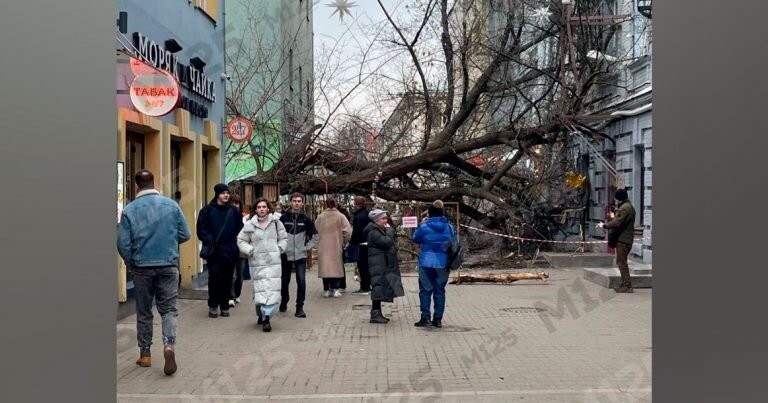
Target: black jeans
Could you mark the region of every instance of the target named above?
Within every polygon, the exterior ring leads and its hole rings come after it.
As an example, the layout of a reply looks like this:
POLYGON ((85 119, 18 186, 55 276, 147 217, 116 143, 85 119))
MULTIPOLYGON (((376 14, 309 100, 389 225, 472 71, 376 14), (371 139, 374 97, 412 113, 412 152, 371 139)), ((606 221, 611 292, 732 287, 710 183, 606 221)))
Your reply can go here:
POLYGON ((238 263, 222 261, 215 258, 207 261, 207 265, 209 274, 208 279, 208 306, 211 308, 219 308, 222 310, 229 310, 228 302, 232 291, 232 283, 235 267, 238 263))
POLYGON ((297 291, 296 306, 303 306, 305 301, 306 287, 306 259, 301 259, 294 261, 288 261, 286 255, 282 255, 281 258, 282 271, 281 294, 281 303, 286 307, 290 299, 290 295, 289 291, 291 279, 291 274, 295 269, 296 275, 297 291))
POLYGON ((241 296, 243 281, 243 277, 244 271, 247 265, 247 259, 240 258, 235 268, 234 272, 232 290, 230 298, 231 299, 239 298, 241 296))
POLYGON ((357 266, 360 279, 360 289, 364 291, 371 291, 371 278, 368 263, 368 249, 367 245, 359 245, 359 258, 357 262, 357 266))
POLYGON ((323 278, 323 285, 324 291, 332 290, 336 290, 340 289, 342 278, 323 278))

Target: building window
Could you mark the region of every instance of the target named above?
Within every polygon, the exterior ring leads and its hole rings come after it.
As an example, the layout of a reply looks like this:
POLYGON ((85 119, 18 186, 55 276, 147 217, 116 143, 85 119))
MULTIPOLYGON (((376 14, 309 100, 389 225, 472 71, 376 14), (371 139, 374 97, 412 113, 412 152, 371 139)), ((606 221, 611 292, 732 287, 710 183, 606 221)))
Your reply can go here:
POLYGON ((303 81, 304 83, 303 76, 303 71, 301 65, 299 68, 299 91, 298 89, 299 97, 299 102, 300 106, 303 106, 303 98, 301 95, 303 92, 303 81))
POLYGON ((292 93, 293 91, 293 49, 289 49, 289 75, 288 79, 289 83, 289 89, 292 93))
POLYGON ((125 172, 126 176, 125 180, 127 201, 131 201, 136 198, 137 190, 134 181, 134 176, 139 170, 144 169, 145 163, 144 138, 142 134, 132 132, 128 132, 126 136, 126 161, 125 172))
POLYGON ((195 7, 199 9, 216 23, 218 20, 218 14, 219 8, 218 6, 219 0, 191 0, 195 7))

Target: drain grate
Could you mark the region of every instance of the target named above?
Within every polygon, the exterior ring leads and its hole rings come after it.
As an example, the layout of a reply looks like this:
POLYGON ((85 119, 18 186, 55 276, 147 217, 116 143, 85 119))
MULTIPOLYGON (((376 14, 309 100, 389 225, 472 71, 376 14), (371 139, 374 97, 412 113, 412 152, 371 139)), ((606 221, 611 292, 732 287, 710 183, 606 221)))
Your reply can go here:
POLYGON ((500 311, 508 313, 523 314, 534 314, 544 312, 545 310, 541 308, 531 307, 508 307, 510 308, 506 308, 500 309, 500 311))

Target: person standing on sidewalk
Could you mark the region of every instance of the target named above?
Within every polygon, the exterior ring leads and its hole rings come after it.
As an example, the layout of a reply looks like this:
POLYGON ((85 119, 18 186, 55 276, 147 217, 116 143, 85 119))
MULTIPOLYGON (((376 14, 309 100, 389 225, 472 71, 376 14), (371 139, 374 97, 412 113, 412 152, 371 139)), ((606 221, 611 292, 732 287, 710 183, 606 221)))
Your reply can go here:
MULTIPOLYGON (((247 257, 245 257, 241 254, 235 267, 233 279, 233 283, 228 304, 230 307, 234 307, 241 302, 240 297, 242 292, 242 288, 244 277, 244 273, 248 266, 247 257)), ((243 212, 243 207, 241 199, 238 195, 231 195, 230 202, 242 215, 242 221, 244 225, 247 222, 248 218, 247 214, 243 212)))
POLYGON ((264 332, 271 332, 271 327, 270 319, 273 315, 275 306, 280 302, 282 277, 281 255, 286 249, 288 236, 284 225, 272 213, 270 203, 264 198, 258 198, 253 206, 257 214, 247 222, 237 238, 238 246, 242 254, 248 256, 253 284, 254 303, 258 319, 257 324, 262 324, 264 332))
POLYGON ((440 200, 436 200, 428 209, 428 219, 422 222, 413 234, 412 239, 414 243, 421 245, 421 250, 419 256, 419 294, 421 314, 421 320, 415 323, 415 327, 425 327, 430 325, 430 316, 432 319, 431 324, 438 328, 442 327, 442 321, 445 304, 445 289, 449 276, 447 267, 448 263, 448 253, 451 243, 457 241, 455 228, 450 224, 444 214, 444 203, 440 200), (430 307, 434 299, 434 316, 431 316, 430 307))
POLYGON ((618 293, 633 293, 633 291, 628 263, 628 258, 634 239, 634 235, 635 209, 628 200, 628 192, 624 189, 618 189, 615 193, 615 198, 618 204, 618 208, 616 213, 608 213, 611 220, 607 223, 598 223, 596 227, 601 228, 609 229, 608 240, 608 246, 616 249, 616 260, 621 276, 621 283, 620 287, 614 290, 618 293))
POLYGON ((235 267, 238 263, 240 252, 237 245, 237 236, 244 225, 241 213, 230 204, 230 193, 227 184, 217 184, 214 188, 215 195, 208 205, 204 206, 199 213, 197 223, 197 235, 202 244, 201 257, 206 260, 209 275, 208 280, 208 294, 209 318, 217 318, 220 310, 222 317, 229 317, 229 303, 235 267))
POLYGON ((161 316, 165 360, 164 371, 165 375, 171 375, 177 371, 174 348, 176 341, 177 319, 178 313, 176 305, 179 277, 179 244, 188 241, 191 235, 183 213, 178 204, 171 199, 160 195, 154 188, 154 177, 150 171, 142 170, 134 175, 138 193, 136 199, 127 205, 123 211, 118 229, 117 248, 120 255, 128 267, 133 270, 137 320, 137 337, 140 354, 136 364, 142 367, 151 367, 151 347, 153 335, 153 321, 152 304, 155 299, 158 312, 161 316))
POLYGON ((318 251, 318 276, 323 279, 324 296, 327 298, 332 296, 338 298, 342 296, 340 289, 342 280, 344 276, 344 264, 343 253, 344 243, 350 240, 352 229, 348 219, 337 209, 337 204, 334 198, 328 194, 325 200, 325 210, 316 218, 315 225, 319 236, 318 251))
POLYGON ((306 314, 303 309, 306 291, 307 252, 317 245, 318 238, 313 221, 304 213, 304 195, 295 192, 291 197, 291 209, 282 213, 280 219, 286 229, 288 235, 287 246, 281 257, 282 275, 280 312, 286 312, 287 305, 290 300, 289 291, 292 271, 295 271, 297 288, 295 317, 305 318, 306 314))
POLYGON ((372 222, 367 226, 364 232, 368 245, 368 262, 371 278, 371 294, 372 306, 370 323, 385 324, 391 320, 382 314, 381 302, 393 302, 395 297, 401 297, 405 295, 402 284, 396 248, 396 237, 394 229, 389 223, 386 211, 375 209, 369 212, 369 217, 372 222))
POLYGON ((353 254, 357 264, 358 273, 360 278, 360 288, 351 294, 358 295, 369 295, 371 290, 371 283, 370 274, 368 266, 368 246, 365 234, 365 228, 372 222, 369 216, 369 211, 367 208, 365 198, 361 196, 357 196, 354 200, 354 204, 355 208, 352 225, 352 233, 350 242, 352 249, 357 251, 353 254))

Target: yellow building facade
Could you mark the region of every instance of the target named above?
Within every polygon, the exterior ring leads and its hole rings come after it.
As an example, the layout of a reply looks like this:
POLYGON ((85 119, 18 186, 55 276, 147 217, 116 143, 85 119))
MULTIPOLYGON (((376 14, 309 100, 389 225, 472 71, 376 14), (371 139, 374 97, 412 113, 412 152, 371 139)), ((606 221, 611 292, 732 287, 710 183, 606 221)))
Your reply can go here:
MULTIPOLYGON (((208 119, 204 123, 204 133, 196 133, 190 129, 190 112, 178 108, 174 110, 176 124, 163 123, 160 119, 148 116, 127 108, 118 108, 117 132, 118 140, 117 160, 125 163, 125 190, 127 202, 134 199, 136 192, 133 176, 139 169, 149 169, 155 176, 155 186, 163 195, 177 199, 187 220, 192 236, 190 240, 180 246, 180 262, 181 286, 184 290, 192 287, 193 279, 203 272, 203 261, 199 257, 199 243, 196 236, 196 220, 199 210, 213 198, 213 186, 221 180, 221 145, 218 125, 208 119)), ((122 259, 118 257, 117 267, 118 273, 118 301, 126 302, 131 276, 122 259)))

